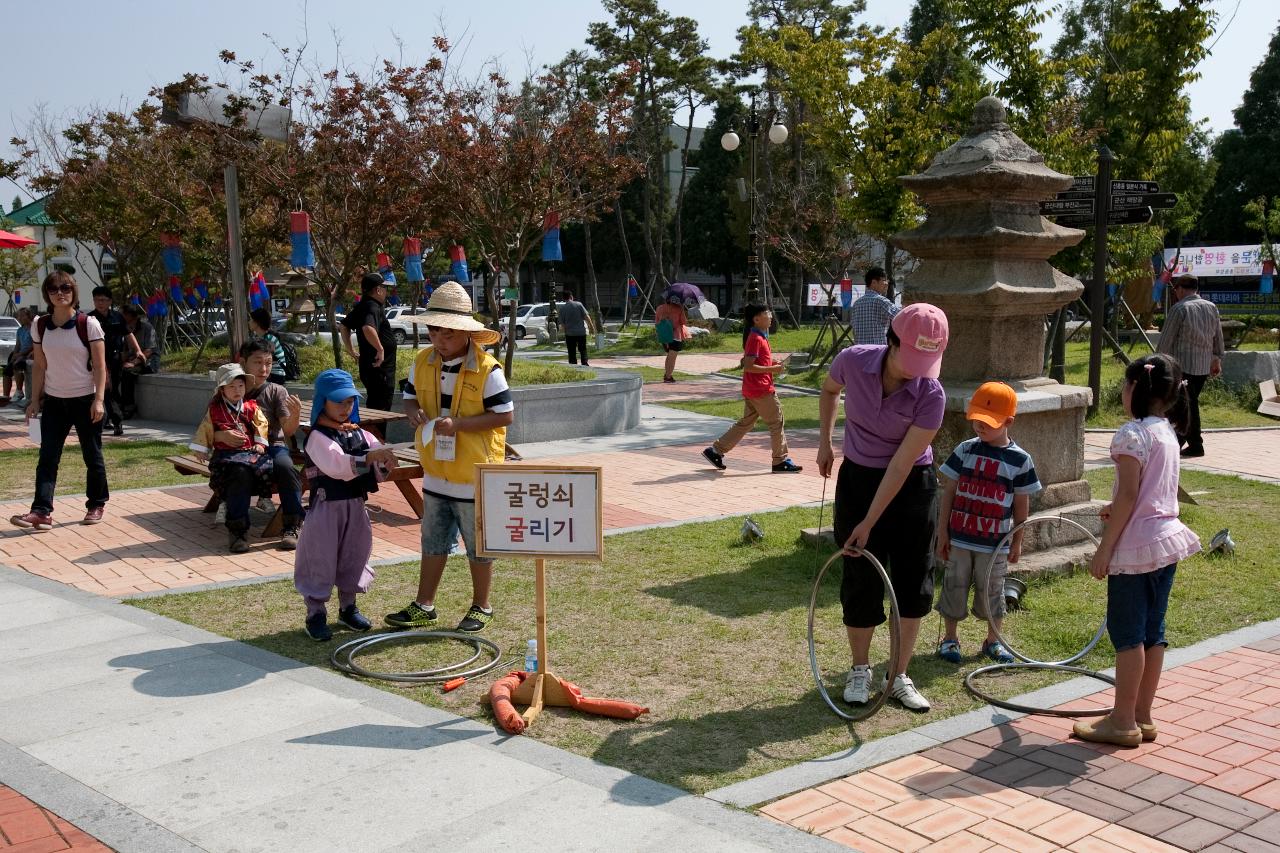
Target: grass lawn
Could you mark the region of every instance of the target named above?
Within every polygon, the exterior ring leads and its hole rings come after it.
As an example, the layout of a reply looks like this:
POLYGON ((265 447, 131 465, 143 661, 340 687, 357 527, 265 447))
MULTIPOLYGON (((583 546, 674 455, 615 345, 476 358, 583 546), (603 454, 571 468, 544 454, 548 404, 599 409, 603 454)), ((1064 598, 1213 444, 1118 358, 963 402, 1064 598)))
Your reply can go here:
MULTIPOLYGON (((1261 400, 1256 388, 1234 391, 1217 381, 1210 381, 1204 388, 1200 400, 1203 428, 1275 426, 1274 420, 1258 414, 1256 410, 1261 400)), ((1121 405, 1122 382, 1125 366, 1113 357, 1109 350, 1104 353, 1101 368, 1102 405, 1086 425, 1099 428, 1116 427, 1128 420, 1121 405)), ((1067 347, 1065 376, 1066 384, 1088 386, 1088 342, 1073 342, 1067 347)), ((821 388, 827 370, 788 373, 782 381, 787 384, 816 389, 821 388)), ((678 407, 711 414, 722 414, 709 408, 707 403, 680 403, 678 407)), ((1131 356, 1137 358, 1145 351, 1145 347, 1135 347, 1131 356)), ((1247 348, 1260 348, 1264 345, 1247 345, 1247 348)), ((724 372, 739 374, 737 370, 724 372)))
MULTIPOLYGON (((529 359, 518 359, 513 367, 514 376, 508 378, 512 386, 550 384, 595 378, 595 374, 589 371, 585 374, 564 364, 546 363, 529 359)), ((311 383, 321 371, 334 367, 332 347, 327 342, 297 347, 302 373, 301 382, 311 383)), ((166 372, 189 372, 196 353, 195 347, 165 352, 162 361, 162 370, 166 372)), ((220 348, 207 347, 197 370, 213 370, 224 362, 226 353, 220 348)), ((416 355, 415 349, 402 349, 397 350, 397 380, 406 377, 416 355)), ((352 373, 360 386, 356 364, 344 355, 342 368, 352 373)))
MULTIPOLYGON (((818 429, 820 425, 818 408, 819 400, 818 396, 802 396, 780 397, 780 403, 784 414, 786 427, 790 429, 818 429)), ((743 403, 741 399, 728 400, 682 401, 663 402, 662 405, 698 413, 736 419, 743 415, 743 403)), ((836 427, 842 425, 844 421, 843 407, 837 412, 836 427)), ((759 420, 752 431, 764 431, 768 428, 759 420)))
MULTIPOLYGON (((893 706, 851 729, 824 708, 811 681, 805 649, 805 623, 810 586, 824 556, 798 543, 797 530, 817 523, 818 511, 809 507, 758 516, 767 538, 755 547, 739 544, 740 518, 608 538, 603 566, 551 562, 548 571, 549 652, 553 670, 592 693, 645 703, 653 712, 632 723, 589 717, 554 709, 544 712, 528 736, 698 793, 978 707, 962 687, 961 674, 973 666, 982 631, 974 619, 962 623, 961 641, 969 658, 960 668, 933 657, 938 620, 926 618, 910 672, 935 709, 920 717, 893 706)), ((1280 545, 1273 536, 1280 490, 1273 486, 1187 471, 1186 488, 1209 491, 1183 517, 1205 539, 1227 525, 1239 547, 1233 560, 1192 559, 1180 566, 1168 620, 1169 639, 1177 647, 1280 614, 1280 545)), ((137 606, 324 668, 332 645, 312 642, 302 632, 304 609, 290 581, 132 601, 137 606)), ((1104 613, 1105 585, 1082 574, 1036 582, 1027 595, 1027 610, 1009 616, 1005 633, 1029 654, 1058 656, 1083 646, 1104 613)), ((493 593, 498 616, 485 633, 511 655, 520 655, 534 631, 532 561, 501 561, 493 593)), ((848 657, 838 606, 838 578, 830 575, 820 599, 819 658, 833 693, 841 688, 848 657)), ((458 714, 490 721, 485 680, 444 695, 433 687, 369 683, 458 714)), ((416 587, 416 565, 384 568, 360 607, 375 618, 403 606, 416 587)), ((438 602, 448 627, 470 601, 466 563, 452 559, 438 602)), ((420 647, 387 650, 365 664, 421 668, 459 655, 460 646, 433 652, 420 647)), ((1027 673, 994 679, 993 691, 1007 697, 1052 682, 1056 676, 1027 673)), ((1111 666, 1113 656, 1105 640, 1085 664, 1096 667, 1111 666)), ((1096 495, 1109 489, 1111 471, 1089 473, 1096 495)), ((882 631, 872 658, 883 662, 888 644, 882 631)))
MULTIPOLYGON (((110 488, 119 490, 190 483, 195 481, 176 472, 171 464, 164 461, 165 456, 184 453, 184 446, 161 441, 106 441, 103 448, 110 488)), ((4 464, 0 466, 0 500, 31 498, 39 449, 4 450, 4 464)), ((69 444, 64 448, 55 495, 82 494, 86 491, 86 471, 81 459, 79 444, 69 444)))

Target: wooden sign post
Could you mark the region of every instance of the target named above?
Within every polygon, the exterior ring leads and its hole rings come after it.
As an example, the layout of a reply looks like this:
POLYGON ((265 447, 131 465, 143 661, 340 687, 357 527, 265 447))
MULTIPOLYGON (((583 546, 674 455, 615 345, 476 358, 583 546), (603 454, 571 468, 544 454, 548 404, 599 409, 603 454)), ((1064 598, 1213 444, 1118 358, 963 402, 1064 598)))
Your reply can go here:
POLYGON ((483 464, 477 466, 476 515, 478 555, 486 558, 532 557, 536 560, 535 595, 538 666, 536 677, 526 678, 512 695, 512 701, 529 706, 523 715, 527 725, 534 721, 544 706, 572 706, 572 697, 550 670, 546 628, 545 558, 599 562, 603 559, 601 468, 596 467, 544 466, 533 464, 483 464))

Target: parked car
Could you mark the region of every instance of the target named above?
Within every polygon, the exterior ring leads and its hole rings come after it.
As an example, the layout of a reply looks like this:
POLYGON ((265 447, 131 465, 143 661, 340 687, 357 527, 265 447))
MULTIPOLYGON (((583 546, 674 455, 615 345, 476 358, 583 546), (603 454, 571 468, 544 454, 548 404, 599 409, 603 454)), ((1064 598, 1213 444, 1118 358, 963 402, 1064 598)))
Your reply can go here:
POLYGON ((418 325, 419 340, 426 342, 426 325, 416 324, 407 319, 411 315, 425 313, 426 308, 420 308, 415 311, 410 306, 393 306, 385 309, 386 318, 391 328, 397 346, 404 344, 408 340, 412 340, 414 333, 414 326, 418 325))
MULTIPOLYGON (((515 336, 517 340, 524 338, 526 334, 533 333, 540 329, 545 330, 549 308, 549 303, 533 303, 518 306, 516 314, 515 336)), ((506 335, 510 320, 509 315, 504 315, 499 321, 500 330, 506 335)))
POLYGON ((8 316, 0 316, 0 345, 15 345, 20 324, 16 318, 8 316))

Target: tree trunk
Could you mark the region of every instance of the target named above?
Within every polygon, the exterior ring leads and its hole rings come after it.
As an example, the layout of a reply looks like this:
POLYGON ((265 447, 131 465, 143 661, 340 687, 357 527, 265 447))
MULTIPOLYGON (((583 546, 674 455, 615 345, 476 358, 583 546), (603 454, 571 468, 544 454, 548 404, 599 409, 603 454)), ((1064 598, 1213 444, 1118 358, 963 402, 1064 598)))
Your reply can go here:
POLYGON ((633 265, 631 252, 626 232, 621 198, 619 198, 614 206, 627 278, 623 284, 623 297, 624 313, 623 326, 624 328, 630 323, 630 303, 629 284, 630 278, 633 273, 633 265))
POLYGON ((590 221, 584 221, 583 225, 585 260, 588 284, 591 296, 591 304, 597 331, 603 331, 603 325, 601 308, 599 296, 598 280, 593 258, 592 230, 590 221))
POLYGON ((671 280, 677 279, 681 273, 682 253, 682 211, 688 171, 687 160, 692 135, 694 110, 691 98, 689 118, 685 128, 685 136, 683 146, 680 153, 681 159, 681 170, 680 181, 673 212, 674 220, 674 235, 672 251, 671 274, 671 280))

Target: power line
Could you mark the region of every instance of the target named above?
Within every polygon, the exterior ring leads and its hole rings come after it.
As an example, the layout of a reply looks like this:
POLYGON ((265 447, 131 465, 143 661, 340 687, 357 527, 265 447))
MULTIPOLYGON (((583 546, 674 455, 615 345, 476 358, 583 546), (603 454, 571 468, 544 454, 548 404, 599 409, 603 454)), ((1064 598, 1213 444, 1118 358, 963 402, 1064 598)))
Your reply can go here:
POLYGON ((1211 52, 1218 42, 1226 33, 1232 24, 1239 10, 1242 0, 1238 0, 1232 14, 1226 24, 1214 40, 1207 49, 1207 52, 1211 52))

